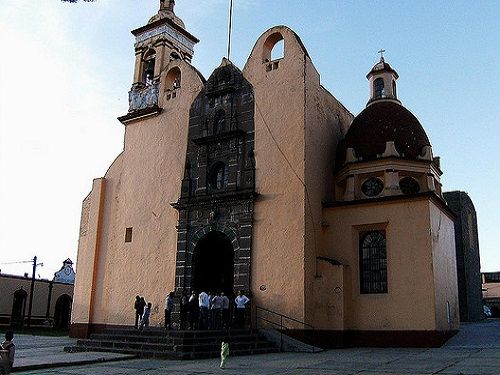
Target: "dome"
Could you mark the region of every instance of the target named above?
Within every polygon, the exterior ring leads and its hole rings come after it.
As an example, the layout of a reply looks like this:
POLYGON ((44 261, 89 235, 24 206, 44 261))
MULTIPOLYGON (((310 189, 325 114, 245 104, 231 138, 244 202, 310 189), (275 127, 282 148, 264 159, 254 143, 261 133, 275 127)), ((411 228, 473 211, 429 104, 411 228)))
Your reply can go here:
POLYGON ((161 19, 168 18, 172 20, 175 24, 183 29, 185 29, 185 25, 183 21, 171 11, 160 10, 158 13, 149 19, 148 24, 150 24, 157 21, 161 19))
POLYGON ((416 159, 422 152, 423 146, 430 146, 429 140, 423 128, 418 120, 411 112, 401 105, 393 101, 380 100, 372 103, 359 114, 353 121, 347 133, 345 138, 338 147, 337 169, 339 169, 344 165, 346 150, 353 147, 356 156, 364 161, 377 159, 377 155, 383 154, 386 148, 386 142, 393 141, 396 149, 402 158, 409 159, 416 159))
POLYGON ((381 57, 379 62, 375 64, 371 70, 367 75, 367 79, 368 78, 372 75, 381 72, 389 72, 394 74, 396 79, 399 78, 399 77, 396 71, 386 62, 385 61, 383 57, 381 57))

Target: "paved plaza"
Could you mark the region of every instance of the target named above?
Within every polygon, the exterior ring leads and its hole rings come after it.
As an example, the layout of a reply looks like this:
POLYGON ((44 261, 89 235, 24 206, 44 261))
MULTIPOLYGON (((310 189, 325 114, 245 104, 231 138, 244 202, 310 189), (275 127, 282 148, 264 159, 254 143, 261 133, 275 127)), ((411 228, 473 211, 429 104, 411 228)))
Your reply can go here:
POLYGON ((186 361, 168 360, 128 359, 124 356, 107 353, 64 353, 61 348, 74 342, 67 338, 16 336, 18 351, 17 364, 23 374, 85 375, 96 374, 146 374, 150 375, 169 374, 175 375, 206 374, 285 374, 289 375, 302 374, 360 375, 403 374, 421 375, 428 374, 467 375, 500 375, 500 320, 491 320, 485 322, 462 325, 461 332, 440 348, 423 349, 395 348, 359 348, 332 350, 319 353, 281 353, 229 358, 227 368, 223 370, 219 369, 217 359, 186 361), (43 363, 60 364, 60 367, 46 368, 43 363), (37 359, 41 368, 31 369, 36 365, 37 359), (96 361, 100 363, 81 364, 96 361))

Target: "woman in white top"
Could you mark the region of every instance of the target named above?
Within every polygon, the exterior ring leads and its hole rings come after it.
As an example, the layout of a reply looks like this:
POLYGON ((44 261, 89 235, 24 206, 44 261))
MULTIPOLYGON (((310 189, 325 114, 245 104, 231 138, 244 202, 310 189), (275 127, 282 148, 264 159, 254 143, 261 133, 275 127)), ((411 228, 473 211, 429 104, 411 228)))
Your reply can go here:
POLYGON ((250 299, 244 295, 242 290, 240 290, 237 297, 235 299, 235 321, 236 325, 239 329, 244 327, 246 306, 250 299))

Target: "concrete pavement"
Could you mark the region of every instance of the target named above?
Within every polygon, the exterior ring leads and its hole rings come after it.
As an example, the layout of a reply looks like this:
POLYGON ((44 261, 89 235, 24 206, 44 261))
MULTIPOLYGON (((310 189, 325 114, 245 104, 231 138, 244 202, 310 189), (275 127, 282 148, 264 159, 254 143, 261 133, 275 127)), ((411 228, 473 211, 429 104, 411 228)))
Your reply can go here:
MULTIPOLYGON (((14 341, 16 345, 16 354, 14 366, 14 372, 24 371, 36 369, 45 369, 53 367, 64 367, 109 361, 123 360, 135 357, 133 356, 120 354, 91 352, 85 353, 65 353, 62 349, 66 346, 75 344, 76 340, 65 337, 55 337, 43 336, 21 335, 15 334, 14 341)), ((45 373, 41 370, 40 374, 45 373)))
MULTIPOLYGON (((281 353, 242 357, 230 357, 226 370, 219 370, 217 359, 189 361, 172 361, 140 359, 73 366, 65 365, 63 367, 26 371, 22 374, 84 375, 91 374, 134 374, 141 373, 154 375, 165 374, 179 375, 200 374, 243 374, 262 375, 280 374, 293 375, 299 374, 360 375, 393 375, 400 374, 423 375, 437 374, 450 375, 500 375, 500 320, 462 325, 461 332, 440 348, 423 349, 393 348, 359 348, 332 350, 314 354, 308 353, 281 353)), ((61 351, 56 351, 57 347, 51 346, 52 353, 51 358, 53 362, 74 354, 103 356, 103 353, 62 353, 62 346, 70 344, 71 339, 43 338, 48 341, 56 339, 61 351)), ((22 345, 23 337, 16 340, 18 346, 19 360, 21 365, 23 357, 28 361, 25 350, 31 350, 31 355, 37 357, 37 348, 23 349, 22 345)), ((39 350, 45 357, 47 353, 42 341, 39 350)), ((115 360, 119 358, 108 357, 115 360)))

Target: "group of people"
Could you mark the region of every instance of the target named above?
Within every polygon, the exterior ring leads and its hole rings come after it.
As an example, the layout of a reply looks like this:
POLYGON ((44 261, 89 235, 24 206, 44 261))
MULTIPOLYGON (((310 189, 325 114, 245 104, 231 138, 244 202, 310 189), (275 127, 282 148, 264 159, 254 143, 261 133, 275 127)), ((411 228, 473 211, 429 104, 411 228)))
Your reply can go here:
MULTIPOLYGON (((184 290, 180 298, 179 305, 179 329, 189 329, 193 330, 198 329, 202 330, 207 329, 215 329, 213 330, 228 329, 231 327, 231 303, 228 297, 224 292, 216 293, 202 291, 199 296, 194 290, 189 297, 184 290)), ((236 327, 243 328, 245 323, 245 313, 247 305, 250 299, 240 290, 234 301, 234 322, 236 327)), ((172 328, 171 316, 175 306, 174 300, 175 296, 172 291, 167 297, 165 303, 165 326, 168 330, 172 328)))
MULTIPOLYGON (((179 319, 178 326, 180 330, 190 329, 191 330, 200 330, 211 329, 215 330, 228 329, 232 327, 243 328, 245 324, 246 311, 250 299, 240 290, 234 301, 234 306, 229 298, 224 292, 216 293, 202 291, 198 294, 194 291, 189 295, 184 290, 179 299, 179 319), (233 316, 234 320, 230 317, 233 310, 233 316)), ((144 297, 137 296, 134 307, 136 312, 135 321, 135 328, 143 329, 148 327, 152 304, 145 301, 144 297)), ((165 300, 164 313, 164 322, 166 330, 172 329, 172 315, 176 307, 174 292, 169 292, 165 300)))
POLYGON ((149 321, 151 313, 152 303, 146 303, 145 298, 138 295, 137 294, 134 306, 135 312, 135 328, 141 330, 145 327, 149 327, 149 321))

